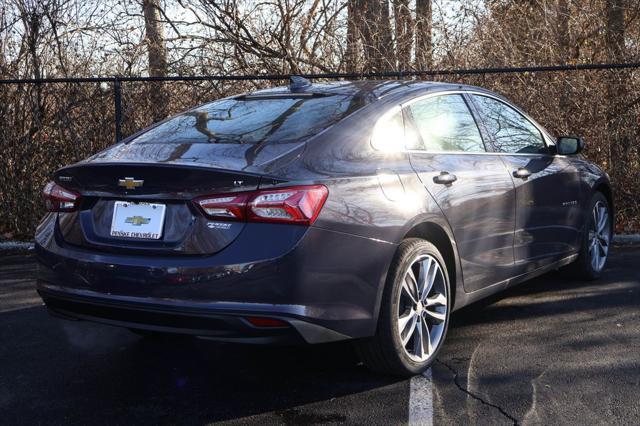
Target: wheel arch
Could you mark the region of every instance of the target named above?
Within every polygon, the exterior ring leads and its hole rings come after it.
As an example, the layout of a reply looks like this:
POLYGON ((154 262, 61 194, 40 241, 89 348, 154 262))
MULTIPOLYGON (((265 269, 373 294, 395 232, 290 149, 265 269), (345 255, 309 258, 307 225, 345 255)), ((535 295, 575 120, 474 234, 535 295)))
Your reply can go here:
POLYGON ((604 180, 600 180, 595 184, 593 188, 593 192, 600 192, 604 195, 607 200, 609 204, 612 218, 614 217, 614 204, 613 195, 612 191, 611 186, 608 182, 604 180))
POLYGON ((419 238, 430 242, 438 249, 444 258, 451 285, 451 293, 452 301, 451 306, 455 308, 456 296, 459 290, 463 291, 462 282, 462 274, 456 246, 452 234, 441 225, 431 221, 425 221, 416 224, 408 230, 403 239, 410 238, 419 238))

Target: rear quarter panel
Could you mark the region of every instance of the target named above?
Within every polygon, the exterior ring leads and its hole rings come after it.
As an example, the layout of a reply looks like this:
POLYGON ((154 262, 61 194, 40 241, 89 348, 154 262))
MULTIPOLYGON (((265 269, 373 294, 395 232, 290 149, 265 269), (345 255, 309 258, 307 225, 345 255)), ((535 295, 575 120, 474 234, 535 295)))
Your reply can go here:
POLYGON ((456 270, 456 289, 462 291, 462 273, 460 269, 455 242, 443 213, 422 184, 412 167, 407 153, 387 153, 374 150, 369 142, 374 123, 395 102, 388 102, 376 108, 367 108, 347 118, 316 139, 309 142, 295 170, 289 169, 287 179, 321 182, 329 188, 329 196, 314 226, 325 229, 392 244, 392 250, 376 245, 377 249, 371 252, 353 253, 353 256, 365 256, 371 259, 370 265, 378 271, 379 279, 377 283, 377 309, 382 294, 389 266, 398 245, 414 226, 427 222, 433 223, 445 230, 454 249, 456 270))

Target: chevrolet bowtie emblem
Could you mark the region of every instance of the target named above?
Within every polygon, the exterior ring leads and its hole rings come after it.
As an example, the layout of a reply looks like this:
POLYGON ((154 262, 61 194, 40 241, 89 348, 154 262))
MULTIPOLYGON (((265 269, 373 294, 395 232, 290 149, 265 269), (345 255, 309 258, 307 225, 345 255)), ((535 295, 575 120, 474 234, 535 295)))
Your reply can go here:
POLYGON ((135 179, 132 177, 126 177, 123 179, 119 179, 118 184, 118 186, 124 187, 128 190, 135 189, 135 188, 143 186, 144 180, 140 179, 135 179))
POLYGON ((125 219, 125 223, 127 223, 131 224, 135 226, 140 226, 144 224, 148 224, 150 222, 150 218, 146 218, 141 216, 131 216, 133 217, 128 217, 125 219))

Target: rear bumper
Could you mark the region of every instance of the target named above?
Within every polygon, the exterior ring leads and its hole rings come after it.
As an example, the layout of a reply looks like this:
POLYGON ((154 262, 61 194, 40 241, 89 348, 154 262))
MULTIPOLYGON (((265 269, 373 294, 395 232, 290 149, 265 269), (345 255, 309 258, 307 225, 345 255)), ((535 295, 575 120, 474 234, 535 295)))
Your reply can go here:
POLYGON ((276 244, 264 244, 282 236, 282 230, 272 224, 269 229, 263 228, 258 232, 243 232, 237 240, 219 254, 205 257, 134 256, 99 253, 68 246, 51 238, 47 240, 37 238, 36 252, 39 263, 38 278, 38 291, 53 314, 71 319, 95 321, 124 327, 191 334, 221 340, 258 343, 297 342, 317 343, 370 336, 375 332, 380 296, 388 265, 397 247, 393 244, 312 227, 288 250, 281 250, 276 244), (248 315, 281 319, 291 326, 280 329, 255 328, 245 320, 248 315), (248 241, 253 235, 260 235, 262 242, 248 241))
POLYGON ((249 304, 230 306, 204 306, 200 304, 171 304, 153 300, 107 296, 84 291, 71 291, 62 289, 40 282, 38 286, 38 292, 45 303, 51 315, 68 320, 83 320, 123 327, 170 333, 188 334, 215 340, 242 343, 277 344, 321 343, 348 339, 349 337, 339 333, 298 319, 293 315, 286 315, 268 310, 264 307, 249 304), (285 327, 255 327, 246 318, 255 316, 279 319, 289 325, 285 327))

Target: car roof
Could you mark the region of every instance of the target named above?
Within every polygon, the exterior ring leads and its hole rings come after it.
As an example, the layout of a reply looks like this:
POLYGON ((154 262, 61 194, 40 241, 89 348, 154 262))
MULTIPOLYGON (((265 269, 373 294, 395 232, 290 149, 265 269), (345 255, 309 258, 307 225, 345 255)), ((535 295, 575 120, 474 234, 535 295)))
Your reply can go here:
POLYGON ((360 100, 365 104, 371 103, 389 96, 400 97, 439 91, 461 90, 479 91, 494 94, 479 87, 461 84, 416 80, 359 80, 355 81, 340 81, 317 83, 312 83, 300 89, 294 89, 290 86, 282 86, 254 91, 247 96, 281 96, 289 94, 293 96, 306 94, 337 95, 351 96, 360 100))

